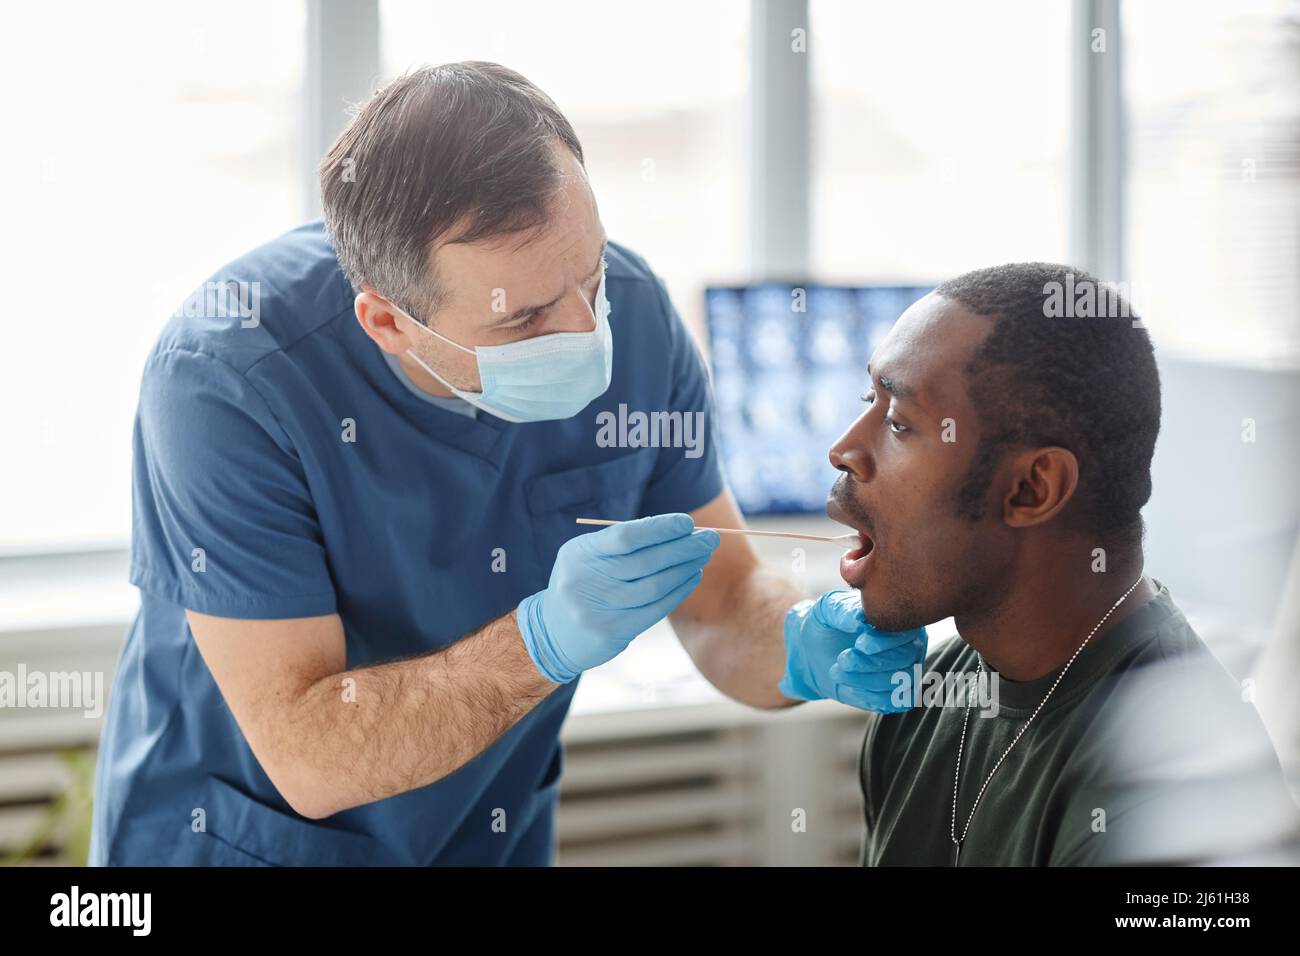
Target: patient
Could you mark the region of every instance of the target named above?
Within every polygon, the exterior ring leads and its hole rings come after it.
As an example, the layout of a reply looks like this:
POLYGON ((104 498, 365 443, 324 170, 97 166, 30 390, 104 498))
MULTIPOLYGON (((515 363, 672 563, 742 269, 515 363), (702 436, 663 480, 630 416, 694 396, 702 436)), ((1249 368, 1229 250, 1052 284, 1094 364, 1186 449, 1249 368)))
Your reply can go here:
POLYGON ((953 617, 960 636, 930 651, 926 675, 985 682, 983 694, 921 694, 924 675, 894 674, 893 688, 910 711, 871 715, 860 761, 867 830, 863 864, 1049 865, 1292 862, 1300 823, 1263 724, 1233 677, 1212 656, 1158 578, 1144 575, 1140 510, 1151 494, 1150 464, 1160 421, 1160 387, 1150 339, 1125 302, 1083 272, 1031 262, 979 270, 946 282, 907 310, 873 356, 865 410, 829 452, 841 473, 829 497, 828 514, 860 531, 864 546, 844 556, 840 573, 861 595, 866 618, 878 629, 900 631, 953 617))

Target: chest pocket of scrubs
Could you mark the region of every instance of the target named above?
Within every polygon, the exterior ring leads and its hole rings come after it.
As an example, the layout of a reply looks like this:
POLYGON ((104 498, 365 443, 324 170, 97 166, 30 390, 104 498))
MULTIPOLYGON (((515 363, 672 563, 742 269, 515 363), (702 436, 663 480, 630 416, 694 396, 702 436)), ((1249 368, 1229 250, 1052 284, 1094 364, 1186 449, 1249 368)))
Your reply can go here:
POLYGON ((206 834, 198 834, 214 841, 206 862, 240 865, 304 866, 359 866, 384 864, 380 845, 369 836, 326 827, 283 812, 257 800, 223 780, 209 776, 206 791, 206 834))
POLYGON ((533 525, 537 557, 545 574, 549 574, 560 546, 573 537, 591 530, 575 523, 576 517, 586 517, 625 520, 640 517, 637 512, 655 461, 653 455, 633 453, 606 462, 535 477, 526 483, 525 490, 528 509, 533 525))

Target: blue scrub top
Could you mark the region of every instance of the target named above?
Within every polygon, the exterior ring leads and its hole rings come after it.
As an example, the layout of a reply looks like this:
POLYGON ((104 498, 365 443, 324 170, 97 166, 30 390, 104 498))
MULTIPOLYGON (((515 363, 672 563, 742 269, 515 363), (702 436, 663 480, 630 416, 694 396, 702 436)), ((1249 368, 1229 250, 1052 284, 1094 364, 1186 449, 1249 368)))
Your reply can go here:
POLYGON ((363 333, 353 313, 353 294, 319 220, 274 240, 220 270, 209 282, 256 282, 256 323, 224 309, 182 310, 168 322, 145 367, 134 431, 132 581, 141 591, 141 606, 122 651, 99 751, 91 855, 92 864, 545 864, 551 860, 561 752, 557 736, 578 682, 560 687, 484 752, 456 772, 431 785, 314 821, 297 815, 283 800, 254 757, 192 639, 183 609, 232 618, 275 619, 338 613, 344 626, 348 668, 435 651, 480 628, 546 585, 558 547, 579 532, 578 515, 620 519, 700 508, 723 491, 706 370, 664 287, 639 256, 611 242, 606 280, 614 345, 612 387, 571 420, 516 424, 426 399, 363 333), (689 458, 684 448, 600 447, 597 414, 628 410, 705 412, 704 453, 689 458))

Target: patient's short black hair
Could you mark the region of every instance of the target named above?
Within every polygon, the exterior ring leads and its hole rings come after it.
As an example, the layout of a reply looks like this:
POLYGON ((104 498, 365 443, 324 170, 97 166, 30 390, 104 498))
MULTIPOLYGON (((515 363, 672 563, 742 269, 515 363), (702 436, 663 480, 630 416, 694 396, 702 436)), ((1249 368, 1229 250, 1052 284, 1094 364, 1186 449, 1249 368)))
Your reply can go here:
POLYGON ((934 292, 996 322, 965 368, 966 386, 980 419, 981 442, 958 494, 958 513, 970 520, 979 518, 994 471, 1006 450, 1055 444, 1074 452, 1081 470, 1075 498, 1085 530, 1112 547, 1129 548, 1140 545, 1142 530, 1140 511, 1151 495, 1150 465, 1159 428, 1161 405, 1159 379, 1151 339, 1124 297, 1086 272, 1063 265, 1036 262, 1010 264, 972 271, 940 284, 934 292))

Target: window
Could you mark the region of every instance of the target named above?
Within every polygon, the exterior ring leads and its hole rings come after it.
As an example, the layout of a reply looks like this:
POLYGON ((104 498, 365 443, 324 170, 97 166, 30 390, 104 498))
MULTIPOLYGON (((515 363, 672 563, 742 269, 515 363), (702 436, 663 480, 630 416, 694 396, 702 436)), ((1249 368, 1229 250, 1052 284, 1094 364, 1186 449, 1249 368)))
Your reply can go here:
POLYGON ((666 282, 675 305, 697 335, 703 328, 703 288, 711 282, 742 273, 748 252, 745 101, 748 91, 748 3, 741 0, 704 4, 673 0, 646 7, 583 0, 567 4, 561 16, 553 6, 520 0, 490 0, 468 4, 430 4, 408 0, 385 0, 380 7, 384 73, 391 77, 415 66, 473 59, 496 61, 519 71, 553 98, 578 131, 603 222, 610 236, 642 255, 666 282))
POLYGON ((1127 250, 1134 300, 1158 345, 1171 352, 1220 363, 1295 367, 1300 364, 1300 269, 1300 86, 1295 79, 1300 63, 1300 38, 1295 29, 1295 6, 1281 0, 1230 4, 1165 0, 1122 4, 1126 108, 1129 116, 1127 250))
POLYGON ((142 365, 158 332, 187 294, 224 262, 297 223, 302 213, 300 126, 305 21, 303 5, 245 2, 214 4, 140 3, 129 8, 93 3, 23 4, 7 9, 1 60, 13 145, 0 156, 7 189, 0 253, 10 310, 0 362, 0 406, 5 409, 5 467, 0 470, 0 554, 125 545, 129 534, 131 431, 142 365), (57 35, 57 46, 34 40, 57 35))
POLYGON ((892 281, 931 283, 977 267, 1019 260, 1064 260, 1067 255, 1067 181, 1066 122, 1069 105, 1068 3, 1027 0, 989 5, 924 0, 909 3, 853 4, 811 0, 809 52, 815 109, 812 197, 813 260, 821 277, 850 283, 892 281))

